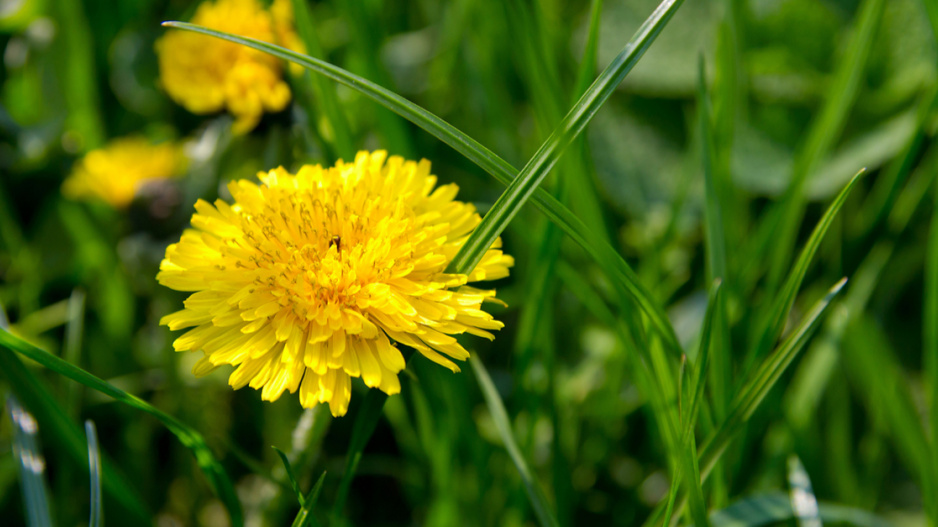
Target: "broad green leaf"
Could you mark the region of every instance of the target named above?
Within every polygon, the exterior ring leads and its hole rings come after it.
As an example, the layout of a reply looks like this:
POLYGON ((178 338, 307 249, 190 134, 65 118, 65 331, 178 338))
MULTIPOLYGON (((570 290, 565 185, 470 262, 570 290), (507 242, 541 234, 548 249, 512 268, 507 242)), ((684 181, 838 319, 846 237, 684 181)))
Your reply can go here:
MULTIPOLYGON (((796 514, 792 509, 789 497, 782 492, 772 492, 748 497, 734 503, 728 507, 711 513, 710 518, 712 523, 721 527, 756 527, 766 525, 774 525, 794 519, 796 514)), ((844 524, 860 527, 889 527, 890 523, 881 518, 861 509, 841 505, 820 503, 819 508, 819 515, 822 520, 831 523, 844 524)))
MULTIPOLYGON (((0 328, 0 348, 22 355, 59 374, 67 377, 133 408, 152 415, 177 437, 182 444, 191 450, 204 474, 208 477, 218 496, 227 508, 233 524, 237 526, 243 525, 243 516, 240 504, 231 481, 221 465, 216 459, 200 433, 171 416, 140 399, 49 353, 34 346, 0 328)), ((11 357, 0 352, 0 356, 11 357)))
POLYGON ((521 477, 530 501, 540 524, 545 527, 559 527, 559 523, 547 502, 545 494, 531 472, 514 436, 512 426, 500 396, 485 367, 475 354, 468 359, 474 371, 484 398, 496 427, 508 453, 521 477))

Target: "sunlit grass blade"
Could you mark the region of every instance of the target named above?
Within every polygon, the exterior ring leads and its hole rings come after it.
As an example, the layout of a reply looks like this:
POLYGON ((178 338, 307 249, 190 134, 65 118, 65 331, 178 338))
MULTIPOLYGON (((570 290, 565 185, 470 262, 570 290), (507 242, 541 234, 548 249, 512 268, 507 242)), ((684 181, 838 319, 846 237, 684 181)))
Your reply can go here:
POLYGON ((89 470, 90 478, 90 500, 89 527, 100 527, 103 523, 103 512, 101 488, 101 474, 102 472, 100 451, 95 424, 90 420, 85 420, 85 431, 88 443, 89 470))
POLYGON ((813 491, 810 478, 800 460, 794 454, 788 458, 788 478, 790 489, 790 500, 793 513, 800 527, 822 527, 818 503, 813 491))
POLYGON ((706 477, 734 435, 740 431, 741 427, 755 411, 782 374, 808 341, 820 323, 830 304, 846 283, 846 279, 842 279, 830 289, 824 297, 817 302, 782 344, 770 356, 766 358, 735 399, 729 414, 702 448, 700 464, 703 478, 706 477))
POLYGON ((0 329, 0 346, 8 351, 20 354, 59 374, 67 377, 133 408, 151 415, 165 425, 179 440, 182 444, 191 450, 198 464, 211 483, 219 498, 227 508, 233 524, 238 526, 243 525, 243 517, 240 503, 234 490, 232 483, 224 469, 216 459, 199 432, 133 395, 127 393, 81 369, 24 341, 4 330, 0 329))
POLYGON ((306 527, 312 525, 318 525, 313 514, 313 509, 317 503, 323 487, 325 479, 327 473, 324 471, 320 476, 309 493, 306 498, 302 503, 302 507, 292 523, 292 527, 306 527))
MULTIPOLYGON (((751 527, 781 524, 796 518, 789 497, 780 491, 747 497, 725 508, 711 513, 710 517, 713 524, 722 527, 751 527)), ((834 504, 820 503, 819 508, 819 515, 821 520, 836 524, 852 525, 858 527, 889 527, 890 523, 883 519, 866 511, 857 508, 834 504)))
MULTIPOLYGON (((517 169, 470 137, 430 112, 370 81, 326 62, 294 52, 266 42, 216 31, 196 25, 180 22, 163 22, 164 26, 197 32, 244 45, 301 65, 332 79, 374 100, 425 130, 450 146, 497 179, 501 183, 508 186, 518 174, 517 169)), ((676 356, 680 347, 673 329, 662 309, 656 303, 630 267, 602 235, 589 228, 556 199, 542 189, 536 189, 533 196, 536 205, 572 239, 586 250, 618 288, 634 299, 666 341, 668 347, 676 356)))
POLYGON ((23 501, 29 526, 42 527, 51 527, 52 523, 49 498, 45 478, 45 460, 40 450, 38 436, 39 428, 36 419, 22 407, 14 396, 8 395, 6 402, 7 412, 13 424, 13 453, 18 464, 18 470, 23 501))
MULTIPOLYGON (((354 142, 348 121, 336 93, 335 86, 319 75, 312 75, 309 71, 304 71, 303 79, 310 82, 316 99, 316 104, 328 122, 331 133, 331 137, 326 136, 326 140, 330 139, 338 156, 346 160, 353 160, 355 153, 354 142)), ((292 0, 296 29, 309 55, 313 57, 323 57, 323 52, 312 19, 309 7, 309 0, 292 0)), ((309 115, 311 127, 315 122, 315 114, 309 115)))
POLYGON ((784 285, 776 299, 767 321, 759 339, 748 357, 750 362, 763 356, 772 346, 780 336, 784 328, 786 319, 794 303, 808 269, 824 237, 850 193, 864 172, 862 170, 856 174, 842 191, 837 196, 816 226, 793 266, 784 285))
POLYGON ((357 413, 346 455, 345 469, 342 475, 332 510, 332 523, 338 525, 341 521, 351 485, 363 454, 363 451, 379 420, 388 395, 378 389, 369 389, 362 404, 357 413))
POLYGON ((508 224, 532 195, 565 150, 587 125, 652 43, 682 2, 681 0, 664 0, 638 30, 632 39, 575 104, 557 128, 533 156, 488 212, 450 263, 450 269, 458 273, 464 273, 472 270, 508 224))
POLYGON ((500 396, 485 367, 476 355, 472 355, 469 360, 479 382, 480 388, 490 413, 501 438, 521 478, 530 501, 540 524, 545 527, 559 527, 559 523, 547 502, 545 494, 536 480, 519 448, 512 430, 512 426, 500 396))
MULTIPOLYGON (((65 452, 72 463, 78 467, 87 468, 87 449, 79 427, 70 421, 61 405, 15 354, 0 350, 0 374, 5 377, 12 390, 49 433, 46 436, 46 441, 55 444, 60 450, 65 452)), ((130 514, 137 523, 144 524, 149 521, 150 512, 134 486, 124 477, 113 463, 103 458, 102 484, 105 491, 130 514)))

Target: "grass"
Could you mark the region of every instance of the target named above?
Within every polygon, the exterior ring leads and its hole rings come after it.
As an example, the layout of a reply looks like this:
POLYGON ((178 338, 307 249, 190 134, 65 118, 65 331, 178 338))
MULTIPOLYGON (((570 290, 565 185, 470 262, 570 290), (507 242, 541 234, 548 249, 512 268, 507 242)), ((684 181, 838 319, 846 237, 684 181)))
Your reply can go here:
POLYGON ((14 524, 98 524, 431 525, 760 525, 783 522, 871 525, 938 525, 938 380, 938 225, 935 214, 936 9, 913 0, 816 3, 792 0, 759 7, 743 2, 427 2, 291 2, 306 54, 176 21, 164 24, 240 43, 305 67, 289 73, 294 102, 248 135, 231 136, 230 117, 189 115, 158 90, 152 45, 164 20, 186 20, 192 10, 149 0, 112 9, 100 0, 85 2, 0 18, 0 43, 6 48, 0 119, 0 383, 11 415, 30 415, 39 432, 25 435, 16 418, 0 423, 0 505, 14 524), (496 284, 509 307, 490 309, 506 326, 493 342, 464 338, 474 355, 462 373, 452 374, 413 354, 402 377, 402 394, 389 397, 357 383, 347 417, 299 408, 295 396, 264 404, 253 390, 230 391, 222 373, 195 380, 189 356, 172 353, 170 333, 156 322, 179 306, 183 297, 154 284, 164 247, 179 237, 196 198, 215 199, 222 184, 280 164, 325 163, 376 147, 433 161, 434 173, 485 212, 484 220, 449 266, 454 273, 471 270, 497 236, 517 261, 511 277, 496 284), (200 145, 170 214, 157 217, 143 200, 124 213, 63 198, 57 189, 76 158, 109 138, 142 131, 152 137, 190 137, 200 145), (851 164, 858 138, 882 137, 878 162, 851 164), (40 451, 48 471, 30 471, 21 453, 40 451), (909 114, 907 128, 887 126, 895 116, 909 114), (44 20, 61 29, 44 42, 44 20), (136 50, 119 60, 117 48, 136 50))

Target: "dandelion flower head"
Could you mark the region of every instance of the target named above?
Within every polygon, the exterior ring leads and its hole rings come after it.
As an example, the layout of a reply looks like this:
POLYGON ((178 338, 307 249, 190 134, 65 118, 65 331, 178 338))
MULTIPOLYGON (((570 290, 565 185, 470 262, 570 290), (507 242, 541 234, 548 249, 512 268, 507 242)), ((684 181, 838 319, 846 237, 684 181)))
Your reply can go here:
MULTIPOLYGON (((208 114, 226 109, 235 116, 234 130, 239 133, 248 132, 256 126, 264 112, 275 112, 283 110, 291 99, 291 92, 283 77, 283 62, 279 59, 241 45, 182 30, 170 30, 156 44, 162 86, 172 99, 193 113, 208 114)), ((199 6, 190 22, 212 29, 261 40, 302 51, 302 47, 293 28, 293 15, 290 0, 275 0, 268 11, 259 0, 208 0, 199 6)))
POLYGON ((154 144, 144 137, 132 136, 113 140, 104 147, 90 152, 77 162, 62 188, 64 194, 71 199, 99 199, 105 201, 115 208, 125 208, 132 202, 140 187, 149 182, 177 177, 183 173, 186 162, 181 146, 175 143, 169 142, 154 144))
POLYGON ((347 413, 353 377, 361 377, 366 385, 392 395, 400 391, 398 374, 406 365, 397 343, 413 348, 431 360, 457 372, 455 361, 470 357, 453 335, 467 333, 491 339, 502 324, 480 308, 484 300, 495 300, 493 290, 475 289, 465 283, 506 277, 514 259, 501 251, 499 239, 470 274, 449 274, 444 271, 480 220, 473 205, 454 200, 459 188, 454 183, 437 187, 428 161, 413 162, 381 152, 360 152, 352 163, 338 162, 333 168, 305 165, 294 175, 280 168, 259 175, 263 185, 243 180, 228 184, 234 203, 198 201, 190 230, 185 231, 179 242, 168 247, 157 280, 175 290, 192 292, 181 310, 160 320, 172 330, 191 328, 173 343, 176 350, 204 351, 193 372, 200 377, 223 365, 236 366, 228 381, 236 390, 247 385, 262 390, 263 400, 277 400, 284 391, 297 392, 304 408, 326 401, 335 416, 347 413))

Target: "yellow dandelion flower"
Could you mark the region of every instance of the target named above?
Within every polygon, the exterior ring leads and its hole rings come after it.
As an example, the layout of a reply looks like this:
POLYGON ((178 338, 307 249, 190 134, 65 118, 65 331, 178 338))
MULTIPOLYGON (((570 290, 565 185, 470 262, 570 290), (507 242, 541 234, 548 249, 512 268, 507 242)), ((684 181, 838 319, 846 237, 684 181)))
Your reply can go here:
POLYGON ((174 342, 174 349, 205 352, 192 371, 199 377, 222 365, 236 366, 228 381, 236 389, 246 386, 262 390, 263 400, 277 400, 285 390, 297 392, 304 408, 326 401, 335 417, 347 413, 352 377, 361 377, 366 385, 392 395, 400 391, 398 374, 406 364, 395 342, 410 346, 434 362, 458 372, 454 359, 463 361, 470 355, 452 335, 467 333, 488 338, 503 325, 480 308, 483 301, 494 300, 495 291, 472 288, 465 283, 506 277, 514 259, 501 251, 498 240, 468 276, 443 272, 481 218, 472 205, 454 200, 459 188, 454 184, 437 186, 428 161, 412 162, 379 152, 360 152, 352 163, 339 162, 335 167, 304 166, 294 175, 280 168, 259 175, 262 185, 243 180, 228 184, 234 203, 198 201, 190 230, 183 233, 180 242, 168 247, 157 279, 172 289, 192 292, 181 310, 160 320, 172 330, 193 327, 174 342))
MULTIPOLYGON (((191 112, 198 114, 214 113, 227 108, 235 117, 234 132, 247 133, 256 126, 264 112, 275 112, 283 110, 291 99, 291 92, 283 77, 282 60, 237 44, 186 31, 170 30, 156 44, 160 73, 160 82, 171 98, 191 112)), ((259 0, 219 0, 203 2, 198 8, 191 22, 213 29, 266 41, 303 51, 293 28, 292 11, 289 1, 275 0, 270 11, 265 9, 259 0)))
POLYGON ((113 140, 103 148, 91 151, 75 164, 72 172, 63 184, 62 193, 72 199, 84 199, 95 198, 103 200, 116 208, 124 208, 130 204, 140 187, 150 181, 177 177, 183 173, 186 162, 181 146, 175 143, 168 142, 154 144, 145 138, 137 136, 132 136, 113 140))

